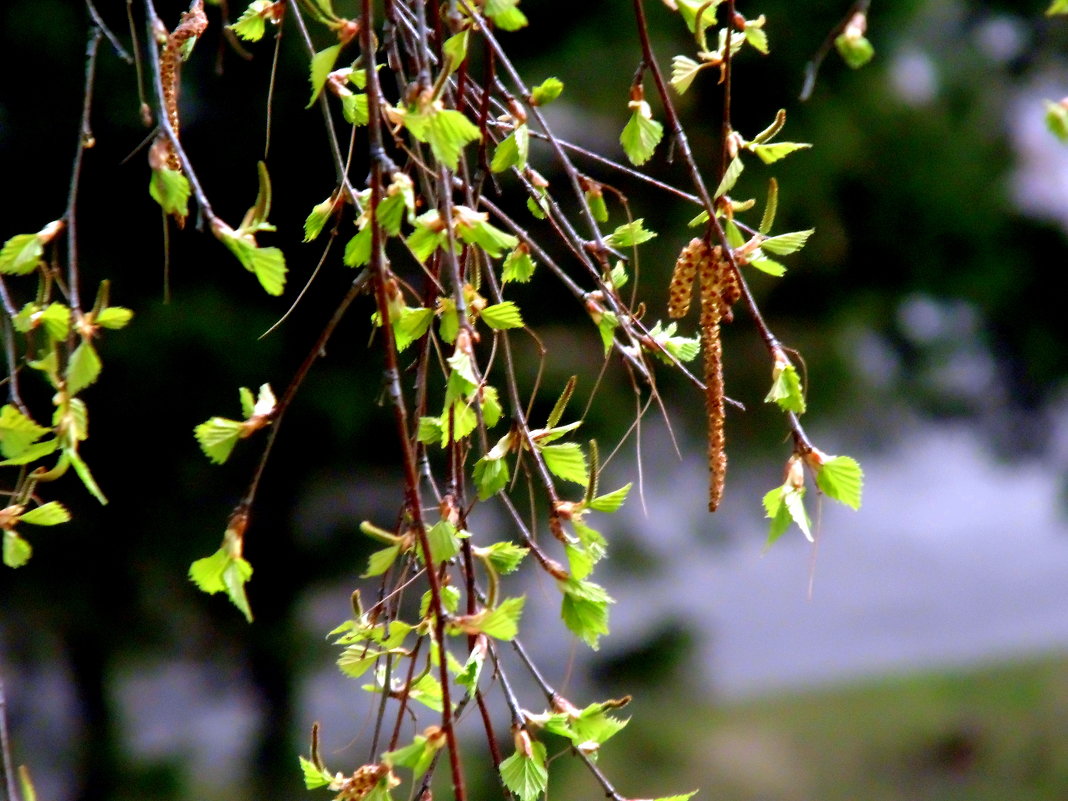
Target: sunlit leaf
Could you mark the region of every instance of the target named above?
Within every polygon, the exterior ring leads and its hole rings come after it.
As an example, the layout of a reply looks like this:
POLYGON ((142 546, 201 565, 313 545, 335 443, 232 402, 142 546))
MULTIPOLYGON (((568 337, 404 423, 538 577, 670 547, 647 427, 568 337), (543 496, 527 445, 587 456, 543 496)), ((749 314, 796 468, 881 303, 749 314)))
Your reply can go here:
POLYGON ((629 482, 617 490, 599 496, 593 499, 588 505, 590 509, 601 512, 608 513, 614 513, 622 506, 626 499, 633 484, 629 482))
POLYGON ((690 58, 683 55, 676 55, 672 61, 672 75, 670 81, 671 84, 680 95, 684 94, 690 87, 697 74, 705 65, 699 63, 690 58))
POLYGON ((3 535, 3 561, 6 566, 13 568, 17 568, 26 564, 32 555, 32 546, 12 530, 4 530, 3 535))
POLYGON ((191 187, 188 180, 181 172, 164 167, 153 169, 150 181, 149 192, 151 197, 157 202, 166 214, 174 216, 183 222, 188 215, 188 201, 191 195, 191 187))
POLYGON ((548 469, 559 478, 585 486, 589 480, 588 470, 585 458, 580 445, 576 443, 560 443, 562 444, 539 445, 538 448, 548 469))
POLYGON ((522 801, 538 801, 547 788, 548 778, 545 747, 541 742, 531 741, 531 753, 527 755, 519 751, 501 762, 499 769, 503 784, 522 801))
POLYGON ((43 255, 43 245, 40 238, 37 234, 22 234, 12 237, 6 241, 0 253, 0 273, 9 274, 27 274, 36 269, 43 255))
POLYGON ((244 424, 238 421, 218 417, 214 417, 209 420, 195 427, 194 432, 197 441, 206 456, 214 463, 221 464, 226 461, 240 437, 244 424))
POLYGON ((650 159, 663 135, 663 126, 657 121, 652 119, 648 104, 644 101, 640 101, 638 107, 633 110, 631 116, 620 137, 620 141, 629 160, 638 167, 650 159))
POLYGON ((807 143, 785 142, 779 142, 767 144, 753 144, 746 147, 761 159, 766 164, 771 164, 797 151, 810 148, 813 146, 807 143))
POLYGON ((514 131, 497 145, 491 164, 491 171, 497 173, 505 171, 513 167, 522 170, 526 165, 529 152, 529 128, 525 123, 516 126, 514 131))
POLYGON ((505 259, 502 268, 502 282, 507 283, 511 281, 526 283, 531 279, 535 268, 535 264, 530 255, 529 248, 521 242, 505 259))
POLYGON ((35 442, 51 430, 36 423, 12 404, 5 404, 0 410, 0 454, 9 459, 21 455, 35 442))
MULTIPOLYGON (((744 165, 740 158, 736 156, 729 163, 715 192, 714 197, 718 198, 731 191, 744 169, 744 165)), ((708 220, 707 211, 702 213, 705 214, 704 221, 708 220)))
POLYGON ((333 69, 341 48, 341 44, 336 44, 314 54, 311 60, 310 75, 310 80, 312 88, 311 99, 305 108, 310 108, 318 98, 330 73, 333 69))
POLYGON ((118 330, 124 328, 130 321, 134 315, 133 311, 124 307, 113 306, 102 309, 96 316, 94 320, 95 324, 103 328, 114 330, 118 330))
POLYGON ((517 7, 520 0, 485 0, 483 8, 483 14, 494 22, 497 28, 506 31, 515 31, 527 25, 527 18, 517 7))
POLYGON ((605 238, 605 242, 609 247, 623 248, 630 247, 648 241, 657 236, 656 232, 651 231, 644 228, 644 218, 637 218, 631 222, 620 226, 605 238))
POLYGON ((524 323, 519 309, 513 301, 505 301, 500 303, 487 306, 479 313, 481 318, 491 329, 500 330, 523 327, 524 323))
POLYGON ((563 593, 561 616, 569 630, 595 650, 599 649, 599 637, 609 633, 608 622, 609 613, 608 608, 614 601, 601 586, 591 582, 572 579, 557 582, 563 593))
POLYGON ((545 79, 542 83, 532 89, 530 100, 531 105, 538 106, 542 106, 546 105, 559 97, 564 88, 564 83, 555 77, 550 77, 545 79))
POLYGON ((248 621, 252 622, 252 615, 245 592, 244 586, 251 577, 253 570, 252 566, 242 557, 233 555, 225 545, 212 555, 193 562, 189 570, 189 578, 204 592, 210 594, 225 592, 233 603, 244 615, 248 621))
POLYGON ((86 488, 102 505, 106 505, 108 501, 93 477, 88 466, 75 450, 71 448, 64 448, 64 454, 74 469, 76 474, 86 488))
POLYGON ((312 761, 301 756, 298 756, 306 789, 312 790, 329 785, 333 780, 333 776, 317 767, 312 761))
POLYGON ((834 456, 825 458, 817 469, 816 478, 820 490, 830 497, 856 510, 860 508, 863 485, 863 472, 858 462, 850 456, 834 456))
POLYGON ((101 360, 93 347, 88 340, 83 339, 71 354, 67 368, 67 390, 75 395, 98 379, 102 366, 101 360))
POLYGON ((835 46, 838 52, 848 66, 853 69, 859 69, 868 63, 874 56, 874 47, 866 37, 851 35, 847 32, 840 35, 835 39, 835 46))
POLYGON ((765 398, 765 402, 775 402, 783 410, 802 414, 807 410, 799 376, 795 367, 791 363, 776 367, 773 385, 765 398))
POLYGON ((272 0, 255 0, 245 9, 237 20, 228 27, 238 36, 247 41, 257 41, 262 38, 265 32, 265 15, 273 4, 272 0))
POLYGON ((56 525, 70 521, 71 515, 64 505, 52 500, 24 513, 20 517, 20 521, 25 523, 42 526, 49 526, 56 525))

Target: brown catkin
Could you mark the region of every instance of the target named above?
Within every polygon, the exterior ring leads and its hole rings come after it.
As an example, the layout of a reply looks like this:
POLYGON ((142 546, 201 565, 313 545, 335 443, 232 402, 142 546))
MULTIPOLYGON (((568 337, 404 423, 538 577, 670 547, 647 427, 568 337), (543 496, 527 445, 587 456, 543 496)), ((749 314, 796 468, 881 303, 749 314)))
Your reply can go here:
POLYGON ((704 356, 704 379, 706 387, 706 405, 709 471, 710 475, 709 510, 715 512, 723 496, 727 465, 725 446, 725 401, 720 323, 732 319, 731 305, 740 297, 740 289, 732 267, 723 257, 722 249, 718 246, 710 251, 709 256, 700 263, 701 299, 701 337, 704 356))
POLYGON ((669 289, 668 313, 671 318, 682 318, 688 313, 690 305, 694 280, 699 267, 703 263, 708 260, 710 251, 705 240, 694 238, 681 250, 675 265, 669 289))
MULTIPOLYGON (((208 24, 202 0, 196 0, 187 12, 183 12, 179 24, 168 37, 161 53, 160 68, 164 110, 176 139, 179 131, 178 100, 179 73, 183 46, 191 38, 200 38, 208 24)), ((172 144, 168 140, 165 145, 167 168, 176 171, 181 171, 180 160, 172 144)))

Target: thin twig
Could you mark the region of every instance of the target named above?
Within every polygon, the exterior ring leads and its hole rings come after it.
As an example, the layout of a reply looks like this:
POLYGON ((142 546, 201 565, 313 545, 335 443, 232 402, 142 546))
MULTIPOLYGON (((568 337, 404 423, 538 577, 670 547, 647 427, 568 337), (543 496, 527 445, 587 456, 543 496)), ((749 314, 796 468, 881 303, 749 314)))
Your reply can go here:
POLYGON ((134 60, 131 56, 122 46, 115 35, 106 24, 100 16, 92 1, 93 0, 85 0, 86 7, 96 27, 100 29, 106 37, 118 56, 128 64, 133 64, 134 60))
POLYGON ((0 679, 0 754, 2 754, 2 761, 7 801, 20 801, 20 795, 16 786, 7 725, 6 710, 6 698, 2 679, 0 679))

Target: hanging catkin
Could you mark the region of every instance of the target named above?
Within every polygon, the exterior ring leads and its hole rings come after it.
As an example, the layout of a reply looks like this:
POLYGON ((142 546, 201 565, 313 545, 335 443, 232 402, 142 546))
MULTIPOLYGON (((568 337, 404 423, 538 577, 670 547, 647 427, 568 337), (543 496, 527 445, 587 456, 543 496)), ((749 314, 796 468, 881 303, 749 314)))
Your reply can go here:
POLYGON ((724 426, 725 406, 720 325, 722 321, 730 322, 732 318, 731 306, 741 294, 733 269, 724 256, 721 246, 711 247, 703 240, 694 238, 682 250, 676 262, 669 290, 669 315, 674 318, 683 317, 689 310, 695 277, 700 276, 701 314, 700 318, 701 340, 704 357, 704 380, 706 388, 706 406, 709 470, 710 474, 709 509, 714 512, 721 501, 724 489, 727 463, 724 426))
MULTIPOLYGON (((178 99, 179 75, 183 48, 188 40, 198 38, 204 31, 208 24, 202 0, 196 0, 187 12, 183 12, 179 24, 167 39, 160 56, 160 72, 164 110, 176 138, 179 132, 178 99)), ((174 171, 181 171, 180 161, 172 143, 161 135, 166 155, 166 167, 174 171)))

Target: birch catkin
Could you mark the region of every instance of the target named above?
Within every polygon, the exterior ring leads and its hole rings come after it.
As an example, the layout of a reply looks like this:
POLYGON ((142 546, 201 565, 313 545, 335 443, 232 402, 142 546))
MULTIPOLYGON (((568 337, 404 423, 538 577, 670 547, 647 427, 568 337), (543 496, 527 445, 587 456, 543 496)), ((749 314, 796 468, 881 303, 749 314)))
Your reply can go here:
POLYGON ((724 489, 727 464, 724 420, 725 416, 725 401, 720 330, 721 322, 731 322, 732 316, 731 307, 741 294, 733 268, 725 258, 721 246, 711 247, 703 240, 694 238, 682 250, 676 262, 669 290, 669 315, 675 319, 683 316, 689 311, 695 277, 699 276, 701 309, 700 322, 702 348, 704 355, 704 381, 706 389, 707 451, 710 476, 709 511, 715 511, 721 501, 724 489))
MULTIPOLYGON (((190 39, 195 39, 202 35, 208 24, 202 0, 196 0, 187 12, 183 12, 179 24, 167 38, 161 53, 160 62, 160 73, 162 88, 164 110, 176 139, 179 131, 178 100, 179 75, 183 48, 190 39)), ((160 137, 165 140, 166 167, 174 171, 181 171, 180 161, 172 143, 164 137, 160 137)))

